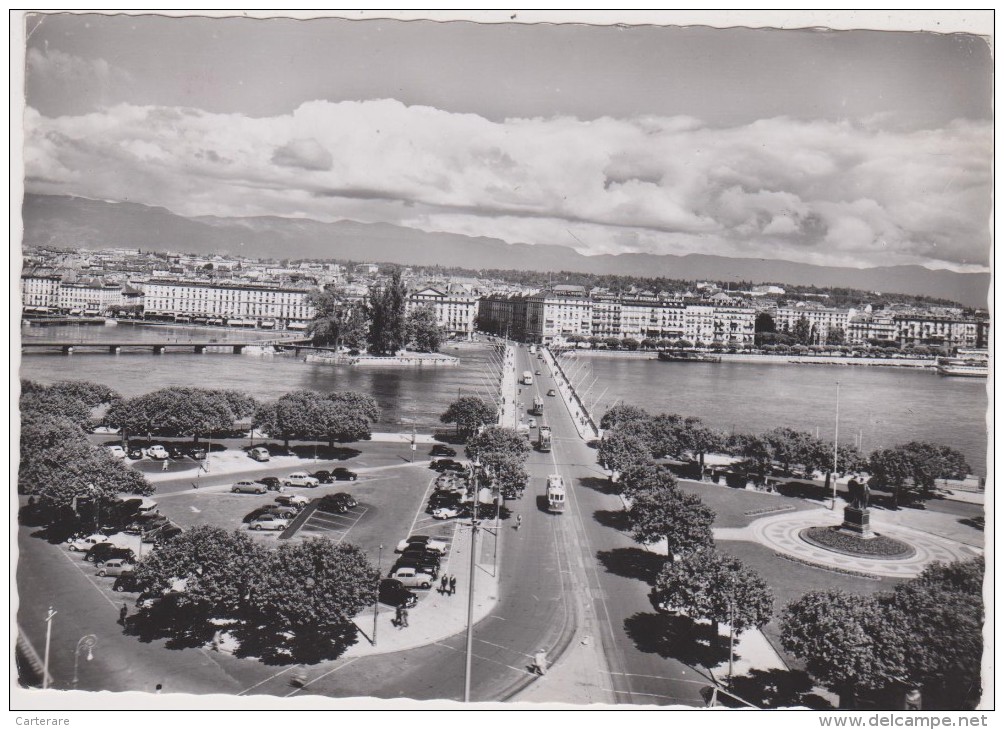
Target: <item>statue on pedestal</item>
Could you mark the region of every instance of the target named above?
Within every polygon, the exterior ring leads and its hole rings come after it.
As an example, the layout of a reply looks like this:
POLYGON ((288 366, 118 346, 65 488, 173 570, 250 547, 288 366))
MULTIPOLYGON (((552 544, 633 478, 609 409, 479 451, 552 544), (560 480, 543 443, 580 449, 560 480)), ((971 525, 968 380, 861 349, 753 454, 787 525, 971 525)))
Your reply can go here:
POLYGON ((861 510, 867 510, 870 498, 870 489, 866 481, 858 481, 856 474, 848 481, 849 501, 849 506, 861 510))
POLYGON ((859 480, 856 474, 848 481, 848 504, 844 509, 844 520, 840 530, 849 532, 864 539, 870 539, 875 536, 870 527, 870 519, 868 506, 870 498, 870 489, 867 483, 859 480))

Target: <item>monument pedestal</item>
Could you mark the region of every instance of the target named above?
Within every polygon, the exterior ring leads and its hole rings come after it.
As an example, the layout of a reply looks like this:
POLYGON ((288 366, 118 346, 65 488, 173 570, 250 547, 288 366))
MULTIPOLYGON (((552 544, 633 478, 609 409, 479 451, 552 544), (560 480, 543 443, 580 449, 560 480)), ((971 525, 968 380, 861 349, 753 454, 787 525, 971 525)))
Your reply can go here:
POLYGON ((848 506, 844 508, 844 520, 839 530, 851 533, 862 539, 870 539, 876 536, 872 531, 870 525, 870 517, 868 509, 848 506))

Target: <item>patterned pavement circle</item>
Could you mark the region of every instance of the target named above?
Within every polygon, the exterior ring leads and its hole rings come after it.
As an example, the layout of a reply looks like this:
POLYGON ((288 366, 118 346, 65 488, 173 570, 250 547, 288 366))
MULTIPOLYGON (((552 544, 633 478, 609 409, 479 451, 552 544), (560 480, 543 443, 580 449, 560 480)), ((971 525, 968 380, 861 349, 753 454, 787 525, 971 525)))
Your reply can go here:
POLYGON ((916 576, 928 565, 936 561, 947 562, 967 560, 982 554, 978 549, 910 528, 878 522, 873 524, 873 529, 877 532, 907 543, 916 550, 909 558, 893 559, 856 557, 827 550, 810 544, 802 539, 799 533, 809 527, 835 525, 842 523, 841 514, 824 509, 768 517, 754 522, 748 528, 749 538, 777 552, 823 566, 865 573, 882 577, 911 578, 916 576))

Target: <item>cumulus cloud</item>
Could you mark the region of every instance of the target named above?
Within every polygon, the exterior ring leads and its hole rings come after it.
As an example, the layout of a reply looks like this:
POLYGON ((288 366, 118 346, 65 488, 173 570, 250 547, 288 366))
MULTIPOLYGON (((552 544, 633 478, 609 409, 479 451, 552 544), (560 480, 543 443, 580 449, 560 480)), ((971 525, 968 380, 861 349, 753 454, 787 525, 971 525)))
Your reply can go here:
POLYGON ((346 218, 397 223, 429 230, 493 236, 512 241, 569 245, 587 254, 637 251, 782 258, 813 263, 860 266, 913 263, 960 268, 988 264, 992 133, 990 124, 959 121, 941 129, 913 131, 879 125, 768 119, 733 128, 711 128, 692 118, 599 119, 586 122, 570 118, 492 120, 379 99, 365 102, 308 102, 288 115, 267 118, 126 105, 75 117, 47 118, 29 109, 26 122, 28 190, 134 201, 163 206, 183 214, 308 216, 322 220, 346 218))

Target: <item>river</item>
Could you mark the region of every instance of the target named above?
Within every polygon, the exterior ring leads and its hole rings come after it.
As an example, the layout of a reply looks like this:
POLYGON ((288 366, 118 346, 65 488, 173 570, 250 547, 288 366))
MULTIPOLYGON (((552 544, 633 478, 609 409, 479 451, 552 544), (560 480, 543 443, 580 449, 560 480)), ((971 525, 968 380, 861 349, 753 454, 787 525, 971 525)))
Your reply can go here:
POLYGON ((585 400, 597 419, 610 406, 621 400, 655 413, 673 413, 700 417, 710 426, 731 431, 764 431, 781 425, 815 433, 825 440, 833 440, 839 383, 839 434, 841 442, 854 443, 859 440, 864 452, 916 440, 941 443, 962 451, 975 474, 986 475, 988 394, 986 379, 944 377, 930 371, 888 367, 729 362, 715 363, 686 363, 630 358, 584 356, 563 365, 583 391, 595 380, 585 400), (602 395, 602 401, 594 408, 594 402, 602 395))
MULTIPOLYGON (((700 416, 708 425, 728 430, 760 431, 784 425, 833 438, 836 406, 836 383, 840 381, 840 439, 849 443, 859 439, 864 452, 913 440, 939 442, 961 450, 977 474, 986 475, 988 397, 986 380, 944 377, 931 372, 886 367, 752 363, 672 363, 631 358, 582 357, 580 367, 570 363, 566 367, 583 391, 595 380, 585 399, 596 416, 621 399, 655 413, 666 412, 700 416)), ((69 356, 56 352, 29 352, 22 357, 21 376, 45 383, 71 379, 90 380, 106 384, 127 397, 169 386, 195 386, 244 390, 261 399, 272 399, 300 387, 316 391, 357 390, 373 395, 383 410, 374 430, 430 432, 440 427, 439 416, 458 393, 488 396, 490 387, 497 386, 497 370, 487 345, 444 346, 444 353, 461 358, 458 367, 359 367, 308 363, 291 355, 263 356, 212 353, 124 351, 117 355, 80 350, 69 356)), ((103 339, 143 342, 164 339, 246 338, 255 333, 185 327, 95 326, 23 327, 23 339, 76 341, 103 339)), ((275 333, 257 333, 274 339, 275 333)))

